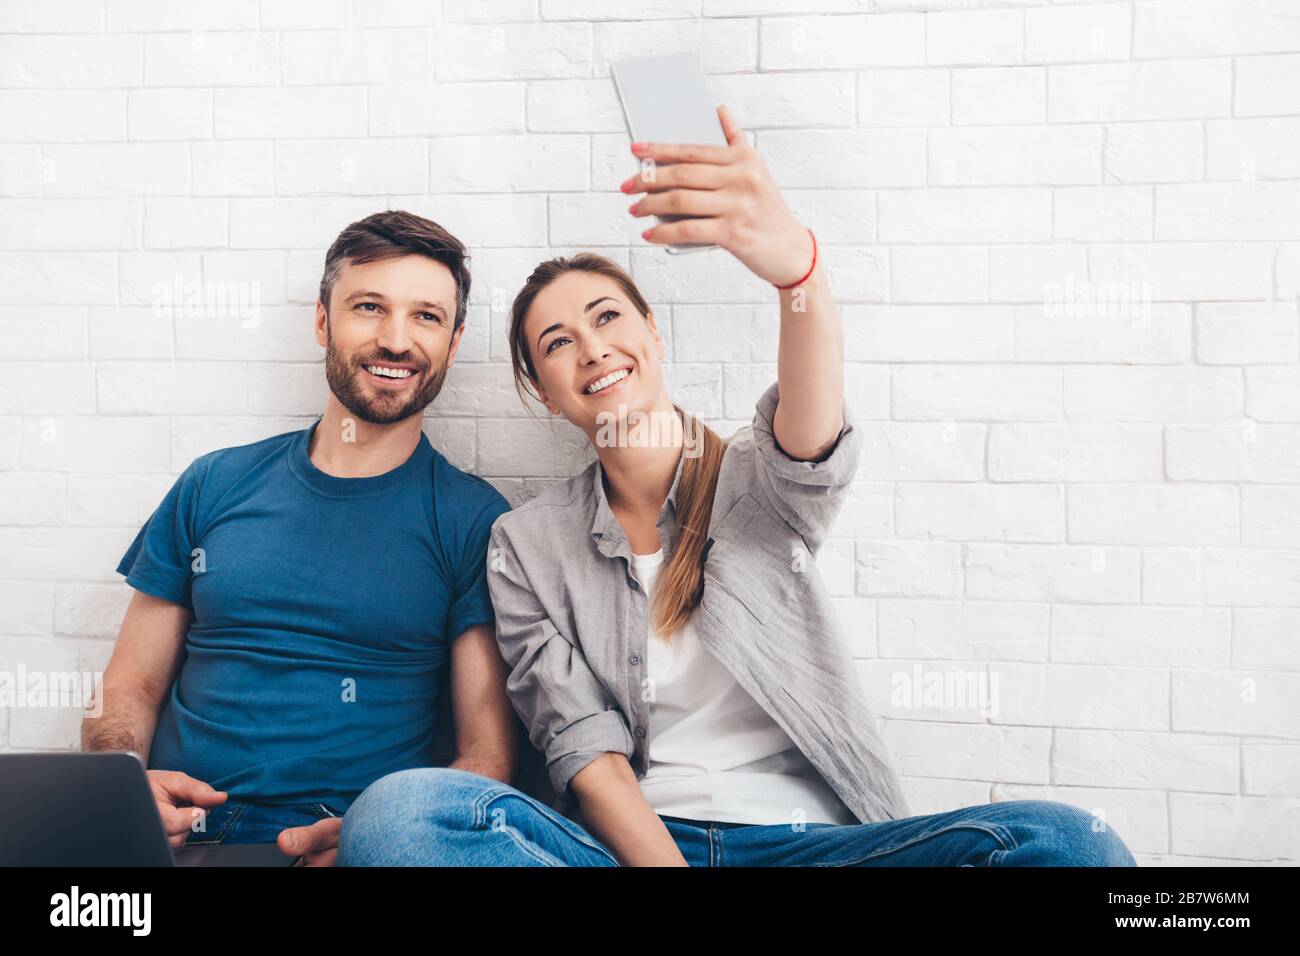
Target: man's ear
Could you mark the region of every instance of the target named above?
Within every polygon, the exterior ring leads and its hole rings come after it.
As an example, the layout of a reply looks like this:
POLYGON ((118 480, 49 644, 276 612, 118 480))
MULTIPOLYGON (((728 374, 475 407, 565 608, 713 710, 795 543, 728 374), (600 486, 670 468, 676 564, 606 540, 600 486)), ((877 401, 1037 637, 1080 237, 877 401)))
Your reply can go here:
POLYGON ((329 320, 327 312, 323 303, 318 299, 316 304, 315 327, 315 334, 318 344, 323 348, 327 347, 329 339, 328 334, 327 324, 329 320))
POLYGON ((455 356, 457 352, 467 325, 463 322, 453 333, 450 342, 446 366, 450 368, 454 362, 455 356))

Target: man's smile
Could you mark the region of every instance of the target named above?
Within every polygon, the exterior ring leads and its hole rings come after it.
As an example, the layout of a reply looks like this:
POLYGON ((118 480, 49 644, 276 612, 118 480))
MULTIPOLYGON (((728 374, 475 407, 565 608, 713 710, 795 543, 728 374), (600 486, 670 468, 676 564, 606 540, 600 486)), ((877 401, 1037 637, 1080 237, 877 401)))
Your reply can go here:
POLYGON ((417 380, 420 376, 419 370, 409 365, 376 363, 361 366, 367 378, 379 388, 386 391, 400 391, 406 388, 410 382, 417 380))

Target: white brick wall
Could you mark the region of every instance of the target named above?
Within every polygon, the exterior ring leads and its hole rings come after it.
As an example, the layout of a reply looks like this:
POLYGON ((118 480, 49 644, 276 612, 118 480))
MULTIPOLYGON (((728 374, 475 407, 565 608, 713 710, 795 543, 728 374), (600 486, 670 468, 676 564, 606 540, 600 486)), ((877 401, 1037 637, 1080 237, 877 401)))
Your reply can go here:
MULTIPOLYGON (((754 399, 775 374, 775 304, 763 284, 720 254, 673 258, 642 244, 615 187, 634 167, 608 69, 621 56, 697 50, 713 87, 755 139, 798 215, 816 230, 845 316, 849 399, 866 442, 860 477, 819 562, 918 813, 1001 799, 1051 797, 1106 815, 1144 864, 1300 861, 1300 7, 1292 0, 655 0, 633 4, 591 0, 235 0, 200 5, 138 0, 6 0, 0 7, 0 529, 0 666, 103 669, 129 592, 112 568, 177 473, 199 453, 308 425, 326 392, 310 314, 325 247, 344 224, 381 208, 407 208, 443 222, 473 247, 474 299, 462 356, 425 427, 453 462, 487 476, 516 502, 588 460, 579 435, 533 425, 510 388, 504 309, 534 264, 550 254, 596 248, 631 268, 670 339, 674 396, 727 434, 750 419, 754 399), (256 289, 259 321, 156 309, 157 286, 203 281, 256 289), (914 671, 997 680, 996 709, 894 699, 897 682, 914 671)), ((0 750, 76 746, 76 714, 0 708, 0 750)))

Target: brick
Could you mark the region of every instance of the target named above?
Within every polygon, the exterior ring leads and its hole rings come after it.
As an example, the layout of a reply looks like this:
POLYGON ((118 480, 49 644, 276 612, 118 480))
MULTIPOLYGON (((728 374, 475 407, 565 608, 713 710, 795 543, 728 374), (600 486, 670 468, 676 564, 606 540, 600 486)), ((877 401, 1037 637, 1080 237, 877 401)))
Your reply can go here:
POLYGON ((1108 604, 1137 601, 1139 589, 1139 553, 1135 548, 1111 545, 1103 546, 1028 544, 972 544, 964 545, 964 567, 967 597, 997 600, 1071 602, 1108 604))
POLYGON ((952 118, 954 125, 1005 125, 1041 123, 1046 119, 1046 71, 1041 67, 1016 67, 955 68, 951 73, 952 118))
POLYGON ((884 66, 913 66, 922 63, 925 46, 925 27, 923 15, 902 13, 857 15, 828 17, 783 17, 761 21, 760 59, 763 70, 806 69, 813 56, 819 69, 849 69, 884 66))
POLYGON ((1231 63, 1227 59, 1182 60, 1052 66, 1049 70, 1048 121, 1054 123, 1197 118, 1230 115, 1232 82, 1231 63))
POLYGON ((1107 125, 1103 161, 1106 181, 1125 183, 1175 182, 1202 179, 1203 161, 1203 135, 1201 122, 1176 121, 1172 122, 1129 122, 1107 125))
POLYGON ((1081 366, 1066 368, 1064 374, 1064 402, 1066 415, 1073 420, 1102 421, 1149 421, 1182 422, 1234 420, 1240 416, 1242 405, 1241 377, 1235 370, 1178 366, 1163 368, 1081 366))
POLYGON ((1300 427, 1283 424, 1258 424, 1249 419, 1239 420, 1237 416, 1230 416, 1230 421, 1222 424, 1193 424, 1169 425, 1166 430, 1166 469, 1172 480, 1286 483, 1300 482, 1300 427))
POLYGON ((1300 54, 1290 53, 1276 56, 1247 57, 1236 61, 1233 98, 1234 116, 1265 116, 1300 112, 1300 54))
POLYGON ((1030 484, 930 483, 899 483, 896 494, 896 530, 899 537, 967 541, 1057 542, 1064 537, 1064 493, 1058 484, 1030 484))
POLYGON ((847 188, 893 186, 921 186, 924 182, 925 137, 921 130, 766 130, 759 136, 759 148, 775 180, 783 187, 847 188))
POLYGON ((1210 365, 1234 365, 1295 363, 1299 357, 1298 348, 1297 308, 1294 302, 1277 303, 1203 303, 1197 307, 1196 324, 1197 358, 1200 363, 1210 365))
POLYGON ((1277 179, 1300 178, 1300 116, 1255 119, 1213 120, 1206 123, 1207 149, 1206 178, 1248 182, 1257 179, 1277 179))
POLYGON ((1300 43, 1300 13, 1285 0, 1164 0, 1136 4, 1133 30, 1134 56, 1142 58, 1177 57, 1208 55, 1265 53, 1294 50, 1300 43))
POLYGON ((941 11, 926 14, 926 62, 930 64, 960 65, 973 64, 1008 64, 1021 62, 1023 57, 1024 31, 1022 14, 1015 10, 974 10, 970 11, 941 11))
POLYGON ((950 83, 948 70, 901 70, 884 69, 863 71, 857 75, 857 118, 859 126, 872 127, 945 126, 949 123, 950 107, 949 91, 950 83))
POLYGON ((1128 59, 1130 49, 1131 9, 1128 3, 1102 3, 1094 4, 1033 8, 1025 11, 1025 59, 1029 62, 1062 63, 1128 59))
POLYGON ((879 195, 879 235, 882 242, 1032 242, 1048 239, 1051 229, 1051 195, 1048 189, 1028 188, 937 188, 893 191, 879 195))
POLYGON ((1036 361, 1137 364, 1184 364, 1191 356, 1191 310, 1183 304, 1145 302, 1141 287, 1135 290, 1120 284, 1111 289, 1104 285, 1086 286, 1088 298, 1074 287, 1062 286, 1039 305, 1018 307, 1015 312, 1015 360, 1036 361))
POLYGON ((857 593, 864 596, 879 597, 915 597, 954 598, 961 594, 961 554, 959 545, 947 542, 858 541, 857 546, 857 593))
POLYGON ((1104 485, 1083 484, 1070 487, 1068 497, 1069 541, 1076 543, 1104 543, 1178 545, 1234 545, 1238 541, 1240 522, 1237 490, 1230 486, 1207 484, 1131 484, 1109 483, 1104 485))
POLYGON ((928 182, 932 184, 966 186, 1033 185, 1060 185, 1098 182, 1100 178, 1100 158, 1102 147, 1101 127, 1079 125, 1058 127, 1011 127, 931 130, 928 134, 928 182))
POLYGON ((1053 420, 1061 417, 1061 373, 1060 369, 990 364, 978 366, 904 366, 896 370, 893 379, 894 416, 901 419, 924 420, 1053 420))
POLYGON ((994 423, 990 428, 988 462, 990 478, 996 481, 1020 482, 1037 481, 1100 482, 1125 481, 1160 481, 1162 477, 1162 443, 1160 425, 1136 425, 1101 423, 1016 423, 994 423))
POLYGON ((435 51, 438 81, 577 78, 590 75, 592 56, 592 29, 587 23, 552 23, 502 26, 456 25, 444 26, 437 31, 435 51))

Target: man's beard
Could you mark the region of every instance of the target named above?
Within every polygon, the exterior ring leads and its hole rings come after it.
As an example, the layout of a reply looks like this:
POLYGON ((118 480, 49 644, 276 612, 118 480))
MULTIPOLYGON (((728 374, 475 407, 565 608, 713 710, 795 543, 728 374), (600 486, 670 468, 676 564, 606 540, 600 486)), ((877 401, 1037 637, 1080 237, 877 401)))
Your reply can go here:
POLYGON ((363 366, 390 363, 420 365, 411 356, 397 356, 382 349, 375 355, 354 364, 347 363, 334 346, 327 326, 326 376, 329 387, 340 403, 359 419, 372 424, 387 425, 420 413, 439 395, 447 370, 446 362, 436 369, 424 368, 411 374, 423 376, 423 381, 409 395, 389 394, 376 390, 374 396, 368 395, 360 379, 370 374, 363 366))

